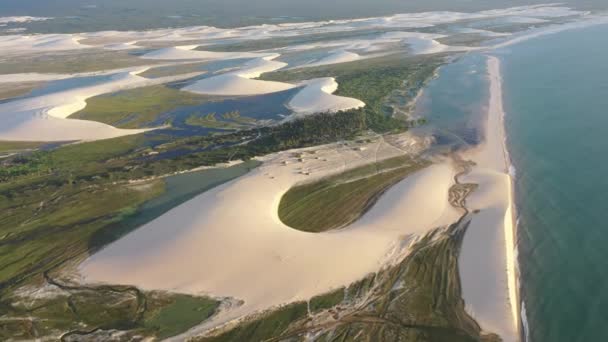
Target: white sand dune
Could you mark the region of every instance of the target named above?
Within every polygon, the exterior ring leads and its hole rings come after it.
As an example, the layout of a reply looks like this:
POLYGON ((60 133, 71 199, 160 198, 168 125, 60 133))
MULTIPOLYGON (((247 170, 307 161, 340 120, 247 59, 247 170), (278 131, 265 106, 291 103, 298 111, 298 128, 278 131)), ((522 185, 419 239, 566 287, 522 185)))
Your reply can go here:
POLYGON ((183 90, 195 93, 202 94, 226 96, 241 96, 267 94, 287 90, 295 87, 294 85, 282 82, 264 81, 246 78, 233 73, 229 73, 204 79, 182 89, 183 90))
POLYGON ((22 16, 11 16, 7 17, 0 17, 0 24, 15 23, 24 23, 38 21, 44 21, 53 19, 54 18, 46 17, 42 17, 22 16))
POLYGON ((207 328, 271 307, 311 297, 350 283, 382 268, 387 262, 401 260, 413 235, 422 234, 432 228, 454 222, 461 215, 447 203, 447 197, 454 171, 448 164, 436 164, 414 174, 387 192, 361 221, 346 229, 324 233, 306 233, 284 226, 277 214, 280 199, 289 188, 300 182, 322 177, 374 161, 403 154, 401 150, 380 140, 368 145, 364 151, 338 145, 317 146, 315 157, 298 164, 291 150, 266 157, 263 165, 245 176, 204 193, 133 232, 94 255, 81 265, 80 270, 86 281, 131 284, 146 289, 158 289, 233 298, 245 301, 243 305, 221 314, 203 328, 207 328), (299 169, 306 169, 312 176, 304 176, 299 169))
POLYGON ((518 342, 519 317, 516 273, 515 266, 515 245, 511 178, 507 172, 509 163, 505 148, 505 137, 503 121, 504 114, 499 60, 494 57, 488 57, 488 67, 490 82, 490 103, 486 126, 484 144, 469 153, 468 157, 477 163, 471 172, 460 181, 479 184, 479 188, 467 199, 467 207, 472 210, 481 210, 474 217, 465 235, 459 261, 459 270, 462 283, 463 298, 467 309, 478 322, 484 330, 499 334, 505 342, 518 342))
POLYGON ((168 60, 218 60, 267 57, 271 54, 243 52, 218 52, 194 50, 200 45, 185 45, 183 46, 167 47, 144 54, 141 58, 147 59, 168 60))
POLYGON ((103 49, 112 50, 118 50, 116 51, 122 50, 126 50, 140 48, 142 47, 136 45, 137 41, 132 41, 130 42, 118 43, 105 45, 103 49))
POLYGON ((326 77, 305 81, 300 84, 305 87, 293 97, 288 104, 288 107, 296 113, 296 117, 313 113, 334 112, 363 107, 365 103, 357 99, 333 95, 338 88, 338 84, 334 78, 326 77))
POLYGON ((358 60, 362 57, 356 53, 343 50, 339 50, 329 55, 314 62, 300 66, 301 67, 311 67, 318 66, 335 64, 349 62, 358 60))
POLYGON ((296 85, 282 82, 267 81, 252 79, 260 76, 262 73, 269 72, 282 68, 288 64, 272 60, 280 55, 275 54, 264 57, 255 59, 246 63, 238 70, 200 80, 182 89, 190 92, 202 94, 226 96, 238 96, 255 95, 271 93, 292 89, 296 85))
POLYGON ((141 133, 151 129, 119 129, 102 123, 84 120, 66 119, 69 115, 86 107, 86 99, 94 96, 126 89, 164 83, 175 80, 189 78, 201 73, 197 73, 150 80, 136 75, 148 68, 140 68, 121 72, 113 75, 107 80, 91 85, 35 97, 22 99, 0 104, 0 140, 29 141, 96 140, 141 133))
POLYGON ((25 53, 54 51, 71 50, 89 48, 91 47, 78 42, 81 38, 75 35, 57 34, 55 35, 16 35, 0 36, 0 51, 7 52, 14 52, 25 53))
POLYGON ((305 81, 297 85, 288 83, 252 79, 258 77, 263 73, 274 71, 286 67, 286 63, 274 61, 280 55, 275 54, 255 59, 246 63, 238 70, 200 80, 182 89, 186 91, 202 94, 229 96, 240 96, 266 94, 282 91, 298 87, 303 87, 289 102, 287 106, 297 114, 289 117, 291 119, 304 115, 323 112, 333 112, 361 107, 365 105, 361 100, 333 95, 339 86, 334 78, 322 78, 305 81))

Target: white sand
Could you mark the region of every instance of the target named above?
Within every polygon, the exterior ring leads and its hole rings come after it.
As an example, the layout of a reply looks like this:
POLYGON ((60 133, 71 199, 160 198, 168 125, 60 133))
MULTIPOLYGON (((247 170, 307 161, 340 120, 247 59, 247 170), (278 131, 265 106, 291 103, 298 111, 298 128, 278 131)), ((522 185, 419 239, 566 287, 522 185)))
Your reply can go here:
POLYGON ((459 269, 462 283, 463 297, 467 309, 478 322, 484 330, 499 334, 505 342, 519 341, 518 328, 519 324, 518 303, 515 270, 515 249, 511 178, 508 173, 508 158, 505 148, 505 137, 503 121, 504 114, 499 60, 494 57, 488 57, 488 69, 490 80, 490 101, 485 133, 485 141, 480 147, 470 152, 468 157, 477 163, 469 175, 462 177, 461 181, 479 184, 479 188, 467 199, 467 208, 481 212, 474 215, 472 222, 465 236, 459 261, 459 269))
POLYGON ((47 17, 43 17, 21 16, 10 16, 8 17, 0 17, 0 24, 15 23, 24 23, 38 21, 44 21, 49 20, 54 18, 47 17))
POLYGON ((356 53, 343 50, 339 50, 329 55, 316 61, 302 66, 300 67, 310 67, 335 64, 344 63, 358 60, 362 57, 356 53))
POLYGON ((301 163, 288 151, 268 156, 262 166, 243 177, 204 193, 135 231, 96 254, 82 264, 80 269, 87 281, 130 284, 146 289, 160 289, 187 293, 236 298, 245 302, 242 306, 222 313, 198 331, 271 307, 308 298, 348 284, 382 268, 387 262, 401 260, 413 235, 422 234, 435 227, 446 225, 458 219, 460 213, 448 204, 447 197, 454 172, 448 164, 436 164, 412 175, 387 192, 361 221, 345 229, 319 234, 301 232, 285 226, 278 217, 277 210, 282 195, 295 184, 346 170, 372 161, 402 154, 400 149, 379 141, 367 145, 365 150, 359 151, 347 146, 331 145, 314 148, 318 153, 301 163), (302 175, 301 169, 311 172, 310 176, 302 175))
POLYGON ((110 50, 127 50, 139 48, 142 48, 136 45, 137 41, 132 41, 130 42, 118 43, 105 45, 104 48, 110 50))
POLYGON ((59 34, 50 34, 48 35, 18 35, 0 36, 0 50, 6 53, 11 52, 26 53, 71 50, 77 49, 90 48, 90 46, 84 45, 78 42, 81 38, 75 35, 59 34))
POLYGON ((255 59, 246 63, 238 70, 200 80, 182 89, 193 93, 226 96, 257 95, 278 92, 294 88, 296 86, 292 84, 280 82, 258 80, 252 79, 260 76, 263 72, 270 72, 285 67, 286 63, 279 62, 272 60, 280 55, 275 54, 264 57, 255 59))
POLYGON ((361 100, 333 95, 339 86, 334 78, 322 78, 304 81, 297 85, 289 83, 252 79, 258 77, 263 73, 274 71, 286 67, 286 63, 274 61, 279 55, 275 54, 262 58, 258 58, 246 63, 238 70, 215 76, 198 81, 182 89, 186 91, 202 94, 229 96, 237 96, 267 94, 286 90, 298 87, 303 87, 289 102, 288 107, 296 114, 289 117, 291 119, 314 113, 329 112, 334 112, 366 106, 361 100))
POLYGON ((176 80, 189 78, 199 74, 197 73, 150 80, 136 75, 148 69, 144 67, 120 72, 115 74, 107 80, 91 85, 30 98, 0 104, 0 140, 29 141, 96 140, 141 133, 151 129, 120 129, 98 122, 65 118, 86 107, 86 99, 95 96, 116 91, 156 84, 160 84, 176 80))
POLYGON ((164 48, 150 52, 140 57, 145 59, 168 60, 221 60, 247 58, 257 58, 269 56, 271 54, 243 52, 219 52, 195 50, 199 45, 187 45, 183 46, 179 46, 164 48))
POLYGON ((327 112, 336 112, 341 110, 345 110, 363 107, 365 103, 357 99, 333 95, 338 88, 338 84, 334 78, 319 78, 303 82, 304 88, 293 97, 287 105, 297 114, 291 118, 298 117, 309 114, 327 112))

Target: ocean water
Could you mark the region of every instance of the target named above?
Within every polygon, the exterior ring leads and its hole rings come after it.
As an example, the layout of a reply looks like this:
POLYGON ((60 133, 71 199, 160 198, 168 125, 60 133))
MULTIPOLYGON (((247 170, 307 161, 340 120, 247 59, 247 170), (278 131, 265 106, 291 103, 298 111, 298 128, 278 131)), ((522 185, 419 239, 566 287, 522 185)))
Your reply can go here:
POLYGON ((506 114, 506 127, 511 158, 516 170, 516 199, 519 218, 518 237, 522 287, 522 297, 525 301, 530 341, 537 342, 565 342, 608 341, 608 77, 608 24, 541 37, 508 48, 499 53, 503 63, 504 95, 506 114))
MULTIPOLYGON (((494 52, 502 61, 505 120, 509 149, 515 173, 515 185, 518 220, 518 247, 522 298, 525 303, 529 342, 567 342, 608 341, 608 37, 608 24, 543 36, 494 52)), ((457 149, 477 144, 484 133, 480 125, 487 106, 488 92, 484 54, 469 54, 442 68, 437 78, 430 82, 417 102, 416 114, 427 119, 429 123, 421 128, 433 134, 439 146, 457 149)))

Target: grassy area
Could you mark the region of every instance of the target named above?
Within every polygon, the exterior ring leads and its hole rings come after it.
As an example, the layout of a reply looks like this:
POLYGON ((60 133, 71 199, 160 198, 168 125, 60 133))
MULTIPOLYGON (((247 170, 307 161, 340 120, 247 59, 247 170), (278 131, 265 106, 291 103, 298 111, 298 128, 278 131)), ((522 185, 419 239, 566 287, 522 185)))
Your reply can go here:
POLYGON ((445 62, 445 56, 441 55, 409 57, 399 54, 351 62, 310 68, 304 68, 273 72, 262 75, 262 79, 291 82, 320 77, 335 77, 339 85, 336 95, 358 98, 367 104, 361 109, 346 111, 352 115, 359 113, 364 116, 367 127, 378 132, 384 132, 407 129, 411 124, 406 117, 395 117, 393 108, 386 105, 386 101, 396 89, 406 96, 406 100, 415 98, 418 92, 434 74, 438 67, 445 62))
POLYGON ((339 175, 333 176, 313 183, 301 185, 292 188, 281 198, 278 214, 280 219, 287 225, 295 229, 310 232, 321 232, 343 227, 355 221, 369 209, 384 191, 410 174, 426 166, 427 162, 412 159, 408 157, 399 157, 357 168, 339 175))
POLYGON ((235 328, 225 333, 218 336, 205 338, 194 339, 199 342, 213 342, 260 341, 264 341, 281 334, 292 323, 307 316, 307 304, 303 302, 298 302, 286 306, 268 313, 262 314, 260 318, 239 325, 235 328))
POLYGON ((36 88, 42 86, 45 82, 25 82, 21 83, 8 83, 0 84, 0 101, 26 95, 36 88))
POLYGON ((210 99, 204 96, 186 92, 159 85, 128 90, 110 94, 101 95, 88 99, 86 108, 71 115, 70 118, 90 120, 106 123, 121 128, 138 128, 157 119, 159 115, 181 106, 195 105, 203 103, 210 99))
POLYGON ((257 121, 251 118, 241 116, 239 112, 235 111, 222 114, 220 119, 217 118, 216 113, 209 113, 205 115, 200 115, 200 113, 195 113, 191 115, 186 119, 185 124, 192 126, 196 126, 219 129, 231 130, 235 130, 249 128, 256 125, 257 121))
POLYGON ((456 34, 440 38, 436 40, 442 44, 454 46, 471 46, 469 47, 479 46, 493 39, 497 38, 477 33, 464 33, 462 34, 456 34))
POLYGON ((23 56, 16 57, 12 56, 0 58, 0 74, 27 73, 74 73, 107 70, 160 63, 139 58, 123 51, 106 51, 98 49, 88 49, 86 50, 48 53, 23 56))
POLYGON ((176 294, 171 296, 167 304, 159 307, 155 311, 148 310, 144 316, 144 320, 143 324, 146 329, 154 332, 157 338, 162 339, 173 336, 185 331, 212 316, 215 312, 219 304, 217 301, 204 297, 196 297, 176 294))
POLYGON ((38 148, 46 144, 45 142, 40 142, 18 141, 0 141, 0 153, 8 153, 34 149, 38 148))
POLYGON ((329 293, 311 298, 309 306, 312 313, 315 313, 321 310, 328 309, 333 307, 339 304, 344 300, 345 296, 345 288, 341 288, 336 290, 329 293))
POLYGON ((135 211, 138 206, 162 192, 164 184, 160 181, 150 183, 148 187, 136 188, 132 187, 91 185, 84 187, 76 185, 56 185, 48 184, 44 187, 28 190, 24 189, 17 193, 10 191, 0 191, 0 293, 45 270, 59 265, 70 259, 87 253, 89 249, 89 240, 96 231, 119 220, 135 211))
MULTIPOLYGON (((164 294, 144 293, 133 287, 109 286, 83 287, 77 284, 61 286, 59 282, 51 284, 62 289, 64 293, 44 295, 46 283, 51 282, 42 275, 60 276, 65 267, 77 262, 90 253, 124 235, 201 192, 234 178, 257 166, 257 162, 246 163, 222 170, 208 170, 134 184, 115 184, 99 178, 81 178, 77 172, 106 163, 131 148, 129 144, 110 144, 106 142, 73 145, 59 149, 50 154, 57 160, 71 168, 52 171, 53 176, 24 178, 19 181, 0 185, 0 311, 10 319, 10 324, 0 325, 0 340, 11 338, 33 339, 40 336, 53 336, 67 332, 76 335, 92 336, 111 329, 124 330, 127 334, 166 337, 180 333, 208 318, 215 310, 219 303, 208 298, 164 294), (27 287, 42 290, 24 298, 17 294, 27 287), (61 175, 70 171, 68 180, 61 175), (82 153, 82 163, 78 164, 78 156, 82 153)), ((95 337, 105 341, 104 335, 95 337)))

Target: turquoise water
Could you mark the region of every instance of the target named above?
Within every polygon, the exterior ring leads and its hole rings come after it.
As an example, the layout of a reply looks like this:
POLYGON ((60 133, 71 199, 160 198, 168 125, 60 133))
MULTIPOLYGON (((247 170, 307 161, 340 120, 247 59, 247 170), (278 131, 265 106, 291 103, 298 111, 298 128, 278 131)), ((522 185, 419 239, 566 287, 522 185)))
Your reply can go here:
MULTIPOLYGON (((512 161, 516 169, 515 183, 518 218, 518 248, 521 273, 521 295, 525 302, 530 342, 569 342, 608 341, 608 206, 608 46, 608 24, 544 36, 503 49, 497 53, 502 62, 508 143, 512 161)), ((417 114, 428 119, 429 123, 424 129, 432 132, 441 147, 461 148, 478 143, 482 132, 479 125, 488 97, 484 55, 472 54, 442 68, 438 78, 431 82, 417 104, 417 114)))
POLYGON ((506 120, 510 153, 517 171, 516 180, 516 194, 519 218, 519 249, 523 296, 528 317, 530 341, 545 342, 608 341, 608 181, 608 43, 608 25, 604 25, 542 37, 511 47, 502 53, 506 120))

